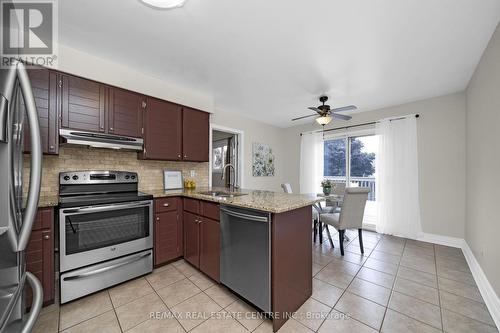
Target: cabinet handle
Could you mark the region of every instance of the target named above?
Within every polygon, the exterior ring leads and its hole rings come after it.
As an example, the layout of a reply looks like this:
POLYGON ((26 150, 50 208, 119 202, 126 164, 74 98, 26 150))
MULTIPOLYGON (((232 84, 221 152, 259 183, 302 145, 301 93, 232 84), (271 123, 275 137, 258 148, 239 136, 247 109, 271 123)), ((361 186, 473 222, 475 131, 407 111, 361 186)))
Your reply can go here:
POLYGON ((181 154, 178 154, 178 158, 181 158, 181 154))
POLYGON ((55 147, 52 145, 50 145, 49 149, 50 151, 54 151, 55 147))
POLYGON ((168 203, 164 203, 163 205, 164 207, 168 207, 171 205, 168 203))
POLYGON ((50 236, 48 235, 44 235, 43 239, 44 238, 46 240, 50 239, 50 236))
POLYGON ((110 127, 109 130, 112 131, 114 130, 113 127, 110 127))
POLYGON ((158 217, 156 217, 156 221, 159 221, 161 219, 158 217))
POLYGON ((142 108, 144 108, 145 109, 147 105, 148 104, 144 101, 143 100, 141 104, 142 108))
POLYGON ((185 153, 184 158, 187 158, 187 155, 185 153))

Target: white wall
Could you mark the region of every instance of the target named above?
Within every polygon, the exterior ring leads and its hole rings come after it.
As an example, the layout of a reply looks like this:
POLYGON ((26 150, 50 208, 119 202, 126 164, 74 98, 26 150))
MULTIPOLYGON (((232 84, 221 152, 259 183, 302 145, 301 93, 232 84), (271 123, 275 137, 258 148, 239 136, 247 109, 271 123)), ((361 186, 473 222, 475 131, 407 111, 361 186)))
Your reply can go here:
POLYGON ((212 96, 176 85, 168 81, 168 78, 161 79, 145 75, 135 69, 105 59, 99 58, 79 50, 63 45, 59 45, 59 55, 57 69, 68 73, 94 80, 134 91, 162 99, 210 112, 212 111, 214 102, 212 96))
POLYGON ((244 187, 248 189, 256 189, 276 191, 282 191, 280 187, 281 183, 289 181, 287 170, 290 166, 290 161, 286 153, 286 148, 288 143, 284 140, 285 129, 265 124, 233 113, 216 110, 211 117, 211 123, 243 131, 244 140, 243 153, 243 169, 244 187), (268 144, 273 151, 275 156, 275 177, 252 177, 252 144, 255 142, 268 144))
MULTIPOLYGON (((342 126, 371 122, 387 117, 419 113, 418 124, 419 182, 423 232, 463 238, 465 233, 465 93, 458 93, 374 111, 354 114, 352 120, 348 122, 342 122, 342 126)), ((286 152, 288 164, 288 175, 294 188, 299 187, 300 132, 321 128, 309 124, 286 129, 286 139, 287 145, 286 152)), ((334 121, 330 127, 340 127, 340 123, 334 121)))
POLYGON ((500 220, 499 216, 500 206, 500 180, 499 176, 500 166, 500 24, 496 30, 486 50, 466 91, 467 107, 467 201, 466 240, 468 244, 497 294, 500 295, 500 268, 499 264, 500 252, 498 237, 500 233, 500 220))

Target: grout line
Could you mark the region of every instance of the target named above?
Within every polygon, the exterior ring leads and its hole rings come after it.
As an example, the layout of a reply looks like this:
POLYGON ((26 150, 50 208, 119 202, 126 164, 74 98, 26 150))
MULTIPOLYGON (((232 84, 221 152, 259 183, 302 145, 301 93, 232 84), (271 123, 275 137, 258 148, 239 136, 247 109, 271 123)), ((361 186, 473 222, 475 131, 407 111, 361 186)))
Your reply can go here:
MULTIPOLYGON (((176 320, 179 325, 184 331, 184 332, 188 332, 186 330, 180 322, 172 312, 168 305, 167 305, 148 280, 146 278, 146 280, 150 286, 159 298, 160 300, 165 306, 170 313, 172 313, 174 320, 176 320)), ((135 326, 134 327, 141 325, 139 324, 135 326)), ((183 272, 179 272, 183 275, 185 275, 181 273, 183 272)), ((174 268, 177 270, 175 267, 174 268)))
MULTIPOLYGON (((95 318, 107 312, 111 311, 111 309, 105 311, 81 321, 65 328, 63 329, 65 330, 60 330, 60 319, 61 313, 59 308, 59 315, 58 332, 61 332, 68 329, 95 318)), ((99 294, 100 293, 106 292, 107 295, 110 301, 112 309, 113 309, 113 305, 111 301, 111 299, 109 295, 108 289, 104 289, 91 294, 86 296, 85 296, 73 301, 75 302, 79 301, 87 297, 99 294)))

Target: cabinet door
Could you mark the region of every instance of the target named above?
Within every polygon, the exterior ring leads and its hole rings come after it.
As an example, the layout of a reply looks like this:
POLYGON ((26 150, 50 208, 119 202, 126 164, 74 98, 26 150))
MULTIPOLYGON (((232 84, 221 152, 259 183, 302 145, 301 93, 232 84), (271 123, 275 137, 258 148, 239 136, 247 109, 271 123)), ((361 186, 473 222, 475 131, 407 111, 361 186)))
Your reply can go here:
POLYGON ((159 265, 167 262, 180 256, 179 230, 180 226, 179 217, 177 210, 159 213, 156 214, 155 237, 155 243, 154 247, 155 255, 155 265, 159 265))
MULTIPOLYGON (((38 278, 42 285, 44 294, 44 303, 46 304, 50 302, 54 299, 54 270, 53 233, 52 229, 46 229, 42 230, 37 230, 32 232, 26 253, 27 270, 34 274, 38 278)), ((31 292, 29 295, 29 299, 31 302, 31 292)))
POLYGON ((181 134, 182 128, 182 108, 175 104, 152 98, 148 98, 146 102, 146 107, 144 113, 145 124, 144 145, 144 151, 138 158, 158 160, 182 160, 182 138, 181 134))
POLYGON ((183 123, 182 127, 183 131, 183 160, 189 161, 208 162, 209 160, 209 115, 208 113, 184 107, 183 110, 183 123))
POLYGON ((183 224, 184 226, 184 259, 196 267, 200 268, 199 253, 199 216, 186 212, 184 212, 183 224))
POLYGON ((98 132, 105 132, 105 111, 106 87, 100 83, 89 80, 68 75, 61 75, 62 92, 61 93, 62 100, 61 113, 61 127, 78 130, 98 132))
POLYGON ((216 281, 219 281, 220 273, 220 225, 218 221, 206 218, 200 218, 202 221, 200 225, 200 270, 216 281))
MULTIPOLYGON (((57 98, 57 74, 46 69, 28 69, 28 73, 33 90, 38 116, 41 137, 42 151, 45 154, 58 154, 58 121, 57 98)), ((27 116, 25 116, 26 127, 24 131, 24 151, 27 152, 31 151, 30 143, 29 124, 27 120, 27 116)), ((24 102, 21 98, 21 109, 25 110, 24 102)))
POLYGON ((143 116, 142 111, 143 96, 139 94, 129 91, 116 88, 109 88, 109 98, 108 121, 108 133, 112 134, 135 137, 142 137, 143 116))

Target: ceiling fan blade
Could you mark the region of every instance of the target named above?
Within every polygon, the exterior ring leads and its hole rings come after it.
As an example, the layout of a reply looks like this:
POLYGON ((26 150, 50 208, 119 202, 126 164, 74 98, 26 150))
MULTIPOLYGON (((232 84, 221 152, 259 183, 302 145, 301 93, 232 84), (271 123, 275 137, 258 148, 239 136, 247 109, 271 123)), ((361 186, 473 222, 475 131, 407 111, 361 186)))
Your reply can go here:
POLYGON ((308 107, 308 109, 318 112, 320 114, 324 112, 320 109, 316 107, 308 107))
POLYGON ((313 115, 309 115, 296 118, 292 119, 292 121, 298 120, 306 118, 315 116, 316 117, 319 115, 315 114, 311 114, 313 115))
POLYGON ((336 113, 331 113, 331 115, 334 119, 335 118, 348 121, 348 120, 352 119, 352 117, 347 115, 344 115, 336 113))
POLYGON ((350 106, 346 106, 333 109, 330 111, 335 112, 350 111, 357 110, 357 107, 354 105, 348 105, 350 106))

